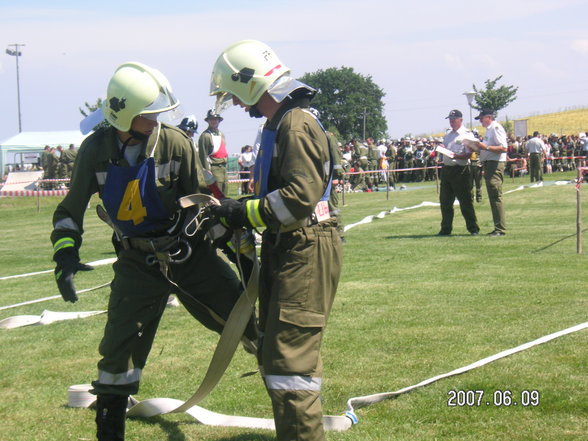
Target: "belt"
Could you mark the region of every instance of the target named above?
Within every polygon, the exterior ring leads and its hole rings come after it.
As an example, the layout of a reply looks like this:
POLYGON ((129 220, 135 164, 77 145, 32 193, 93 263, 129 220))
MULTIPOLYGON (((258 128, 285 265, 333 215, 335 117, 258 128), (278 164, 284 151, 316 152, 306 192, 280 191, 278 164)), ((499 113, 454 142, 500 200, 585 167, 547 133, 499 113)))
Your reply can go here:
POLYGON ((156 251, 161 251, 169 249, 170 247, 179 242, 179 236, 174 236, 164 235, 166 236, 152 237, 131 237, 133 238, 125 237, 121 238, 121 243, 124 249, 135 249, 144 252, 152 253, 156 251))

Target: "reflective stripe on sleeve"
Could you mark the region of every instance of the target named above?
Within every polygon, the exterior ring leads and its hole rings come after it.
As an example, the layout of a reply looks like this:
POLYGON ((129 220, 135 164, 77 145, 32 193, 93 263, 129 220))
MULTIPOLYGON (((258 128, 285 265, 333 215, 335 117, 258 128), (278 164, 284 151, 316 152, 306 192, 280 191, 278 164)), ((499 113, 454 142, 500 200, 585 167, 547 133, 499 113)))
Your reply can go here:
POLYGON ((98 374, 98 383, 106 385, 125 385, 135 383, 139 381, 141 377, 142 373, 142 369, 135 368, 126 372, 115 374, 110 373, 100 370, 98 374))
POLYGON ((252 227, 256 228, 267 227, 263 220, 259 211, 260 199, 254 199, 246 202, 245 206, 247 218, 252 227))
POLYGON ((79 227, 72 218, 68 217, 60 220, 55 223, 54 228, 56 230, 72 230, 77 232, 81 232, 79 227))
POLYGON ((179 171, 181 163, 178 161, 173 160, 167 163, 163 163, 159 164, 156 168, 156 175, 157 179, 162 179, 169 178, 172 173, 177 174, 178 170, 179 171))
POLYGON ((279 192, 279 190, 275 190, 267 195, 267 199, 273 212, 276 216, 279 221, 282 225, 287 226, 295 223, 297 220, 292 214, 289 209, 285 206, 284 202, 279 192))
POLYGON ((316 391, 320 391, 322 382, 322 378, 316 378, 308 376, 294 376, 272 375, 266 375, 265 379, 268 389, 275 390, 295 390, 316 391))
POLYGON ((65 237, 58 240, 54 243, 54 252, 56 252, 62 249, 70 247, 75 247, 75 241, 73 238, 69 237, 65 237))

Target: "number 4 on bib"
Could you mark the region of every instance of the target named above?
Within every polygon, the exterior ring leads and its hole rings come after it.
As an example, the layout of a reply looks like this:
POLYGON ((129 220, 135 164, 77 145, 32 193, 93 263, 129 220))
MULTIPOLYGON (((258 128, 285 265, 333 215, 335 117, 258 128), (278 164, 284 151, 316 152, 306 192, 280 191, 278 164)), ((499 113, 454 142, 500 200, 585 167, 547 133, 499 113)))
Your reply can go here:
POLYGON ((129 182, 128 183, 117 214, 117 219, 121 221, 133 221, 134 226, 142 223, 147 215, 147 209, 143 205, 139 185, 139 180, 136 179, 129 182))

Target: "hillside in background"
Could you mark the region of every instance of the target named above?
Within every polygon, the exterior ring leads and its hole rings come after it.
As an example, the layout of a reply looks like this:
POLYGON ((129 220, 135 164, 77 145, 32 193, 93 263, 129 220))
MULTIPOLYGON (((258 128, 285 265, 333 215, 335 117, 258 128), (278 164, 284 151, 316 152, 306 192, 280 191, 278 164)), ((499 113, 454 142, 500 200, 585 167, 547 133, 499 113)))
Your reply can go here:
MULTIPOLYGON (((558 135, 577 135, 581 132, 588 132, 588 106, 587 108, 577 109, 554 113, 545 114, 519 118, 516 120, 527 120, 527 131, 530 136, 535 131, 548 135, 554 133, 558 135)), ((514 120, 508 120, 506 121, 499 117, 499 122, 504 125, 507 131, 512 131, 514 126, 514 120)), ((485 133, 485 129, 480 125, 473 125, 480 133, 485 133)), ((444 132, 429 135, 432 136, 443 136, 444 132)), ((468 117, 464 117, 464 124, 469 125, 468 117)))
POLYGON ((532 134, 535 130, 543 134, 549 134, 554 133, 558 135, 577 135, 581 132, 588 132, 588 108, 579 109, 541 115, 532 116, 520 119, 527 119, 528 134, 532 134))

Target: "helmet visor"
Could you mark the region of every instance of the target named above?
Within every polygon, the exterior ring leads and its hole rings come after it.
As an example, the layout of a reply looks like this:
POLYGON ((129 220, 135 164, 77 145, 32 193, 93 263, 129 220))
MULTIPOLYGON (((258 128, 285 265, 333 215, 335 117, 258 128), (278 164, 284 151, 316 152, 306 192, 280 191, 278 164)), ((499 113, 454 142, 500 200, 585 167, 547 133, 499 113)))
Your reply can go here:
POLYGON ((144 109, 142 113, 159 113, 174 109, 179 105, 179 100, 175 96, 170 89, 162 86, 159 90, 159 94, 151 104, 144 109))
POLYGON ((226 110, 233 105, 233 95, 227 92, 221 92, 216 94, 217 97, 213 111, 216 114, 220 114, 226 110))

